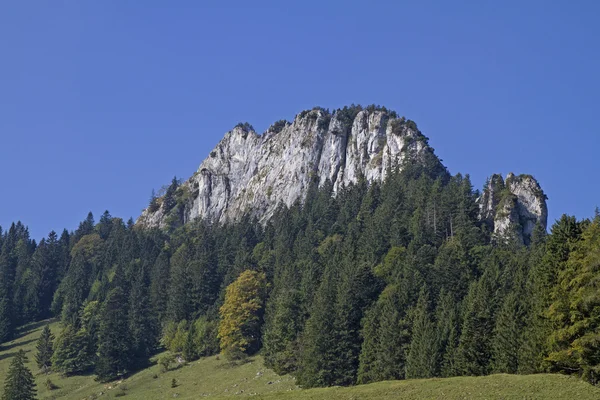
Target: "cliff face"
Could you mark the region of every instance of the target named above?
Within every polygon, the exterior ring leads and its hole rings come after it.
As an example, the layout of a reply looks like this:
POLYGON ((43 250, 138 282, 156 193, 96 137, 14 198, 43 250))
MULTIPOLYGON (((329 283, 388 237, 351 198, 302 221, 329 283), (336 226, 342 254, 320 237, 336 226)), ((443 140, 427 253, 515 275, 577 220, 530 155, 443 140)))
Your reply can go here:
POLYGON ((505 237, 510 233, 516 234, 518 239, 528 244, 535 227, 538 223, 545 229, 547 225, 547 219, 548 215, 545 195, 537 181, 531 175, 522 175, 516 176, 510 172, 504 181, 501 175, 495 174, 490 178, 479 200, 480 212, 480 219, 486 222, 496 237, 505 237))
MULTIPOLYGON (((257 134, 249 124, 240 125, 227 133, 190 179, 181 185, 176 213, 160 198, 154 206, 144 210, 136 224, 146 227, 166 227, 173 217, 186 223, 198 217, 215 222, 234 221, 248 214, 266 223, 281 203, 290 206, 297 201, 303 201, 312 182, 321 185, 331 181, 335 195, 342 187, 356 182, 363 177, 369 182, 384 180, 389 171, 415 163, 425 163, 441 170, 445 169, 413 122, 400 118, 384 108, 359 109, 350 107, 330 113, 320 108, 298 114, 293 122, 280 121, 274 124, 262 135, 257 134)), ((497 236, 516 230, 520 239, 527 242, 536 223, 546 226, 547 214, 545 197, 538 183, 531 177, 508 174, 506 181, 499 175, 492 176, 480 199, 480 218, 487 223, 497 236)))
MULTIPOLYGON (((369 181, 383 180, 389 170, 400 166, 405 162, 420 162, 429 157, 439 163, 427 141, 412 122, 397 118, 386 110, 339 111, 332 114, 320 109, 299 113, 293 123, 279 122, 269 128, 263 135, 259 135, 249 126, 237 126, 225 136, 191 178, 181 185, 188 194, 182 216, 184 223, 199 217, 219 222, 235 220, 248 212, 262 221, 268 220, 280 203, 290 206, 297 200, 303 200, 312 181, 322 185, 328 181, 332 182, 335 194, 345 185, 356 183, 362 176, 369 181)), ((167 221, 165 208, 161 205, 157 210, 145 209, 137 223, 147 227, 164 227, 167 221)))

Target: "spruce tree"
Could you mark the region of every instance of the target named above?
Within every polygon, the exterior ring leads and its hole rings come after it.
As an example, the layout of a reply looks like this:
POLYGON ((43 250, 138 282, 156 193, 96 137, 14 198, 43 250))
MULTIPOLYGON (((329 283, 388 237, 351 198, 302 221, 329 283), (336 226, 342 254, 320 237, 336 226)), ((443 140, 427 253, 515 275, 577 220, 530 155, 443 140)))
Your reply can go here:
POLYGON ((12 310, 12 301, 10 291, 3 282, 0 282, 0 343, 3 343, 13 338, 15 326, 12 310))
POLYGON ((35 359, 38 367, 44 372, 48 371, 52 364, 53 348, 54 335, 52 334, 48 325, 46 325, 43 330, 41 335, 37 342, 36 346, 37 352, 35 359))
POLYGON ((335 351, 337 339, 335 333, 333 315, 335 315, 335 283, 331 271, 326 270, 313 304, 313 311, 306 324, 301 343, 300 366, 297 377, 299 385, 306 388, 330 385, 335 379, 335 372, 337 357, 335 351))
POLYGON ((457 367, 462 375, 484 375, 489 372, 491 353, 491 339, 493 335, 496 297, 495 297, 498 272, 497 266, 492 264, 488 268, 479 281, 472 284, 464 303, 464 316, 459 345, 457 352, 457 367))
POLYGON ((265 364, 279 374, 285 374, 294 371, 297 367, 297 336, 301 328, 299 325, 301 314, 301 299, 299 291, 295 290, 284 290, 272 295, 267 307, 265 328, 263 342, 263 352, 265 360, 265 364))
POLYGON ((521 338, 524 326, 523 319, 524 310, 522 310, 520 302, 519 294, 513 292, 507 296, 497 316, 492 344, 492 371, 499 373, 506 373, 515 374, 518 370, 519 351, 521 347, 521 338))
POLYGON ((3 400, 32 400, 36 398, 36 391, 34 378, 30 370, 26 367, 25 363, 27 360, 24 350, 21 349, 13 358, 9 367, 5 382, 3 400))
POLYGON ((550 370, 578 374, 593 384, 600 384, 600 346, 599 342, 600 328, 600 255, 600 214, 596 216, 592 223, 584 229, 581 237, 570 254, 564 268, 558 275, 558 283, 554 289, 552 297, 554 301, 548 311, 548 315, 553 324, 554 329, 549 338, 550 352, 545 360, 550 370))
POLYGON ((430 378, 436 376, 439 364, 439 351, 438 347, 439 343, 436 334, 434 323, 431 318, 429 308, 429 294, 424 286, 421 291, 416 307, 414 311, 412 329, 411 342, 406 362, 406 379, 430 378))
POLYGON ((386 287, 380 296, 377 302, 366 314, 362 334, 364 340, 360 356, 360 364, 358 374, 358 383, 362 384, 382 380, 404 379, 405 375, 405 369, 406 355, 410 339, 410 326, 406 313, 408 295, 399 284, 386 287))
POLYGON ((439 344, 440 359, 440 363, 438 367, 440 376, 445 377, 454 376, 458 374, 456 363, 456 354, 459 338, 459 319, 457 306, 453 294, 449 291, 444 290, 440 293, 436 311, 436 320, 439 344))
POLYGON ((99 331, 98 360, 96 364, 96 373, 100 381, 108 381, 113 380, 128 373, 131 368, 131 347, 128 326, 127 314, 126 310, 123 306, 126 302, 126 298, 121 287, 118 286, 110 291, 102 308, 99 331))
POLYGON ((142 267, 134 268, 132 280, 131 290, 129 294, 128 313, 129 334, 131 339, 131 343, 136 364, 140 366, 146 364, 150 355, 157 345, 158 339, 158 322, 150 303, 149 287, 149 280, 146 272, 146 268, 142 267))

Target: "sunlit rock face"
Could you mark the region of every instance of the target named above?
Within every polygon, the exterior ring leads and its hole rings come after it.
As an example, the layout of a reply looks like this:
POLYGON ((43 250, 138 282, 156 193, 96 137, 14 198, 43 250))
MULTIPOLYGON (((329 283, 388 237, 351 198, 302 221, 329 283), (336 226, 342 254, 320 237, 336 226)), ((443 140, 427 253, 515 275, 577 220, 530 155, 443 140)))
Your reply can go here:
POLYGON ((495 174, 490 177, 479 200, 480 214, 480 219, 487 223, 497 238, 506 238, 510 235, 515 235, 520 242, 529 243, 536 224, 540 224, 541 228, 546 229, 548 216, 546 200, 547 199, 538 182, 531 175, 522 175, 516 176, 510 172, 504 181, 501 175, 495 174))
MULTIPOLYGON (((277 123, 260 136, 249 126, 238 126, 229 132, 201 164, 197 171, 183 186, 189 193, 182 219, 187 222, 199 217, 218 222, 236 220, 248 213, 264 222, 270 218, 280 203, 290 207, 297 200, 303 201, 312 181, 321 186, 328 182, 332 183, 334 192, 363 178, 369 181, 382 181, 391 168, 399 167, 406 161, 419 162, 428 153, 433 156, 433 151, 427 144, 427 140, 418 130, 415 124, 383 109, 371 109, 344 113, 340 110, 330 113, 320 108, 298 114, 292 123, 277 123)), ((146 208, 138 220, 138 224, 147 227, 165 227, 166 221, 165 210, 161 207, 153 212, 146 208)))
MULTIPOLYGON (((279 121, 261 135, 257 134, 249 124, 240 124, 226 134, 190 179, 181 185, 185 195, 177 216, 184 223, 200 218, 219 223, 238 220, 245 215, 255 217, 263 223, 270 219, 279 205, 291 206, 296 201, 304 201, 309 187, 313 184, 320 186, 330 184, 335 195, 344 187, 364 179, 370 182, 383 180, 390 171, 399 170, 413 163, 426 163, 440 169, 445 169, 415 124, 381 107, 358 108, 352 107, 331 112, 318 108, 298 114, 293 122, 279 121)), ((537 182, 531 177, 510 175, 505 180, 499 175, 494 175, 480 198, 480 218, 488 223, 496 235, 504 235, 516 228, 519 239, 527 241, 536 223, 546 224, 547 215, 545 197, 537 182)), ((159 198, 158 207, 144 210, 136 224, 146 227, 166 227, 173 213, 166 210, 159 198)))

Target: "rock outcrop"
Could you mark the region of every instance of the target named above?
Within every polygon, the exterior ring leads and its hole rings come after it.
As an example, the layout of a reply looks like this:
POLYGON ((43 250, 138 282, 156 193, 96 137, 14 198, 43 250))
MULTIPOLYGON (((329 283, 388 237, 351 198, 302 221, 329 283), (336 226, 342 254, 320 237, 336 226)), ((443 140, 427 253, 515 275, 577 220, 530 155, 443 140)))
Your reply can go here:
MULTIPOLYGON (((240 124, 228 132, 191 178, 181 185, 186 194, 185 206, 181 216, 185 223, 199 217, 218 222, 235 220, 248 213, 264 222, 270 218, 280 203, 290 206, 297 200, 303 200, 312 181, 321 185, 330 181, 336 194, 343 186, 355 183, 362 177, 370 181, 382 181, 388 172, 406 162, 423 162, 431 160, 443 167, 427 143, 427 138, 419 132, 414 122, 400 118, 384 108, 367 108, 349 107, 332 113, 318 108, 298 114, 292 123, 281 121, 273 125, 262 135, 257 134, 250 125, 240 124)), ((136 223, 147 227, 164 227, 167 222, 167 211, 162 204, 152 210, 146 208, 136 223)))
MULTIPOLYGON (((249 124, 240 124, 227 133, 190 179, 183 183, 178 190, 177 207, 173 210, 173 201, 159 199, 142 213, 137 222, 140 226, 165 228, 174 220, 185 223, 200 218, 220 223, 237 220, 246 214, 266 223, 281 203, 289 207, 295 202, 304 200, 311 184, 322 186, 329 182, 335 195, 345 186, 355 183, 363 178, 370 182, 383 180, 390 171, 418 163, 447 172, 414 122, 401 118, 382 107, 371 106, 366 109, 353 106, 331 112, 318 108, 298 114, 293 122, 279 121, 259 136, 249 124)), ((545 196, 536 180, 529 176, 516 176, 509 174, 506 181, 499 175, 492 176, 480 199, 480 217, 498 237, 515 229, 521 240, 527 243, 535 225, 539 221, 545 228, 547 217, 545 196)))
POLYGON ((535 227, 538 223, 545 229, 547 225, 548 212, 546 202, 547 198, 537 181, 531 175, 522 175, 516 176, 510 172, 504 180, 500 174, 495 174, 490 177, 479 200, 480 214, 480 219, 486 222, 497 238, 505 238, 511 234, 515 234, 519 241, 528 244, 535 227))

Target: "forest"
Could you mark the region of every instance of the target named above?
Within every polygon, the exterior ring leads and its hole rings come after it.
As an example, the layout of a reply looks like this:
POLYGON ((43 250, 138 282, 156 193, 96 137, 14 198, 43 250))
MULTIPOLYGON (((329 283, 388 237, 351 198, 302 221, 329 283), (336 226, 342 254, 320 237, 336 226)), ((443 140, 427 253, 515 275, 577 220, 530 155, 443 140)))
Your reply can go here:
MULTIPOLYGON (((97 222, 91 212, 75 231, 51 232, 37 243, 22 223, 15 223, 0 233, 0 343, 12 340, 19 325, 51 318, 60 319, 63 330, 55 337, 45 331, 38 344, 37 366, 67 375, 94 373, 101 382, 115 380, 147 366, 152 355, 165 348, 170 354, 159 361, 167 370, 173 362, 220 354, 235 363, 259 351, 268 367, 280 374, 293 374, 301 387, 343 386, 390 380, 503 373, 518 374, 553 372, 577 375, 596 385, 600 377, 600 214, 582 221, 564 214, 548 231, 538 225, 527 246, 510 234, 497 238, 478 217, 478 195, 468 176, 450 174, 440 163, 406 165, 390 173, 384 183, 361 181, 332 195, 332 184, 312 185, 304 201, 278 210, 265 226, 248 218, 222 225, 199 220, 184 225, 175 217, 166 229, 146 229, 105 212, 97 222)), ((174 178, 163 199, 177 213, 179 182, 174 178)))

